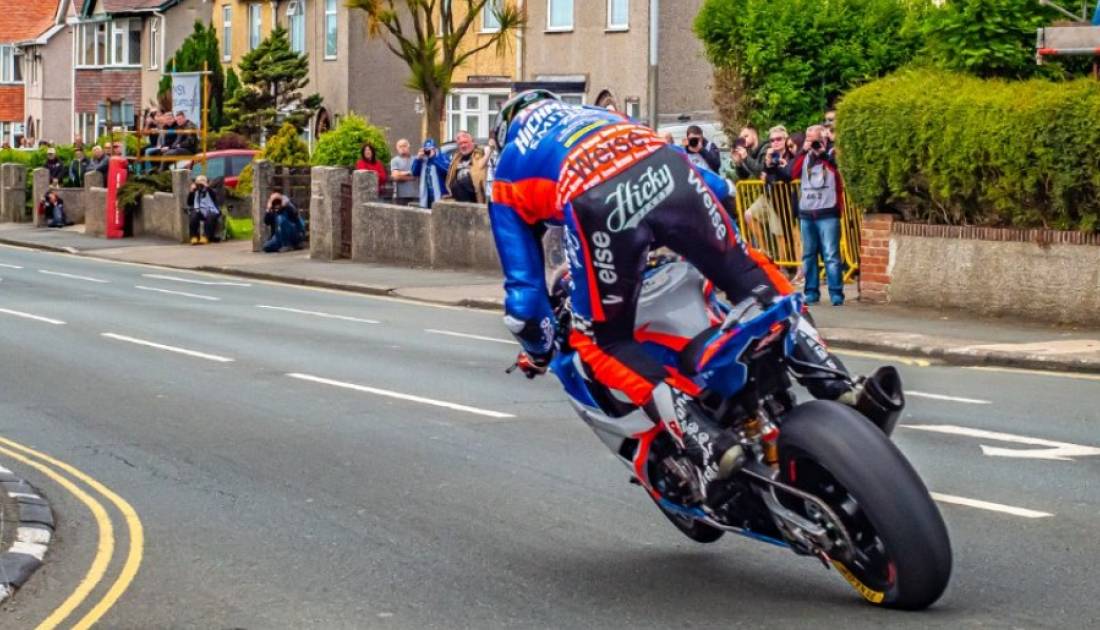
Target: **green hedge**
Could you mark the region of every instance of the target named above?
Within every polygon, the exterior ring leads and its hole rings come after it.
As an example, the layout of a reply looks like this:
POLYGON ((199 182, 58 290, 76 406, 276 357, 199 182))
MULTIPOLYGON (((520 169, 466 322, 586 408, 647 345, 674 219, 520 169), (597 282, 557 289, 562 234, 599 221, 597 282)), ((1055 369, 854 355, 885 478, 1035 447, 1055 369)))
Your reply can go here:
POLYGON ((369 142, 374 149, 376 158, 388 166, 390 155, 390 150, 383 130, 371 124, 368 120, 353 113, 343 117, 334 129, 320 136, 312 158, 313 165, 354 167, 361 154, 362 146, 369 142))
POLYGON ((1093 231, 1100 227, 1100 83, 1086 79, 1069 82, 984 80, 961 75, 926 70, 899 73, 856 89, 844 97, 838 109, 838 152, 851 199, 866 209, 899 211, 908 219, 935 223, 1055 228, 1093 231))

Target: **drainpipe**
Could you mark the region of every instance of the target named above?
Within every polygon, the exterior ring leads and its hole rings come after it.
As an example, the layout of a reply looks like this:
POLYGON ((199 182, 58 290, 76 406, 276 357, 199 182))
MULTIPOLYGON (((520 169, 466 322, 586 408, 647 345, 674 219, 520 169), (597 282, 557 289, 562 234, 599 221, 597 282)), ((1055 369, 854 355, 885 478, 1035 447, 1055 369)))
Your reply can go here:
POLYGON ((648 84, 647 98, 649 109, 649 123, 651 128, 656 130, 658 126, 658 74, 659 30, 659 0, 649 0, 649 60, 647 80, 648 84))

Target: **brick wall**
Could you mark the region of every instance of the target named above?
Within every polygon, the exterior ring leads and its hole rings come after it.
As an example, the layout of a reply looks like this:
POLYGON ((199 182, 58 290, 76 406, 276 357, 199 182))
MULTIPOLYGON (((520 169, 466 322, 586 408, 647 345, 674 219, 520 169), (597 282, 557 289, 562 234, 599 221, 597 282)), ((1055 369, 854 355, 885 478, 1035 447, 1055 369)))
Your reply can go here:
POLYGON ((9 122, 21 122, 24 118, 24 87, 21 85, 5 85, 0 87, 0 121, 9 122))
POLYGON ((98 104, 108 99, 116 101, 122 99, 134 105, 135 111, 139 111, 142 105, 141 95, 141 69, 78 69, 76 73, 74 101, 74 111, 78 113, 85 112, 95 112, 98 104))
POLYGON ((895 218, 894 215, 878 214, 867 214, 863 220, 861 234, 859 287, 860 301, 877 302, 884 302, 888 300, 887 290, 890 280, 889 271, 890 237, 895 218))

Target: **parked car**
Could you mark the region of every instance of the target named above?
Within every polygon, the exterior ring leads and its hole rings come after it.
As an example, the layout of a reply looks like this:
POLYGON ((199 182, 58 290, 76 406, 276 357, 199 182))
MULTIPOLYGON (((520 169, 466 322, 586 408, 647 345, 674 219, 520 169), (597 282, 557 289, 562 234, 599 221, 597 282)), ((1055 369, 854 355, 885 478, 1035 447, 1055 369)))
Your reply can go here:
POLYGON ((191 169, 193 177, 203 174, 209 179, 212 187, 220 185, 230 189, 235 189, 239 175, 244 168, 254 160, 259 151, 248 149, 231 149, 227 150, 206 152, 204 161, 192 160, 181 163, 181 168, 191 169))

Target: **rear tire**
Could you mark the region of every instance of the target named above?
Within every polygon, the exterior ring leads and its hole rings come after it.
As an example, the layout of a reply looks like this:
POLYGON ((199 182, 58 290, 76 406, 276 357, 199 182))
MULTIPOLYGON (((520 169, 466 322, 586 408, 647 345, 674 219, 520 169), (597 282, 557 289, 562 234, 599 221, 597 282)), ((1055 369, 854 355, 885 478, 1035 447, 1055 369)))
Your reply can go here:
POLYGON ((939 511, 924 484, 902 453, 874 426, 849 407, 830 401, 813 401, 795 408, 782 423, 778 447, 783 481, 825 500, 844 522, 859 551, 842 561, 834 558, 834 565, 846 580, 871 603, 893 608, 914 610, 928 607, 942 595, 950 579, 952 556, 948 532, 939 511))

